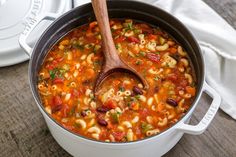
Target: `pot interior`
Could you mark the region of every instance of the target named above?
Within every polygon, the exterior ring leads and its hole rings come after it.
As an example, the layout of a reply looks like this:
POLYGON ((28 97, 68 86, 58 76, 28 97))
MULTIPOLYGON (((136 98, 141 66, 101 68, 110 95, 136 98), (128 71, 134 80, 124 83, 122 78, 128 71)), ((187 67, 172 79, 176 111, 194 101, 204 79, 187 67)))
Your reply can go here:
MULTIPOLYGON (((109 11, 109 18, 129 18, 145 22, 155 26, 157 26, 164 30, 168 33, 176 40, 181 44, 188 53, 188 55, 192 63, 193 68, 195 72, 197 83, 197 94, 193 103, 191 107, 196 107, 196 102, 200 95, 203 84, 204 78, 204 67, 203 58, 199 47, 196 41, 192 35, 181 22, 169 14, 162 10, 153 6, 144 3, 138 2, 121 0, 117 1, 108 1, 107 3, 109 11)), ((77 27, 95 20, 95 16, 91 4, 85 4, 85 5, 75 8, 62 16, 55 21, 50 26, 39 39, 34 48, 30 62, 30 67, 29 71, 31 88, 35 98, 38 104, 44 109, 39 96, 37 85, 38 80, 37 75, 41 65, 42 65, 43 61, 51 47, 61 38, 66 34, 73 29, 77 27)), ((59 125, 59 124, 55 121, 59 125)))

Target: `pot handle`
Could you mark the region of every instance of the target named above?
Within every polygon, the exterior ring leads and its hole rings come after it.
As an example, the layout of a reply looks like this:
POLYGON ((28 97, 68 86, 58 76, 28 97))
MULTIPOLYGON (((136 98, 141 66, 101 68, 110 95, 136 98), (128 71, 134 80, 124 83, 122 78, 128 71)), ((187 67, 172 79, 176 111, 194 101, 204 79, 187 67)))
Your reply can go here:
POLYGON ((55 13, 48 13, 46 14, 42 14, 33 19, 29 22, 27 24, 24 30, 21 34, 19 38, 19 43, 21 47, 22 48, 23 48, 28 56, 31 56, 31 51, 32 49, 26 42, 27 39, 30 34, 36 27, 41 21, 46 20, 55 20, 59 15, 55 13))
POLYGON ((211 87, 205 82, 204 81, 203 91, 209 95, 209 96, 213 98, 213 100, 208 110, 200 122, 196 125, 185 124, 183 121, 182 124, 178 125, 176 129, 182 131, 186 133, 191 134, 197 135, 203 133, 209 125, 213 119, 221 103, 221 98, 219 94, 211 87))

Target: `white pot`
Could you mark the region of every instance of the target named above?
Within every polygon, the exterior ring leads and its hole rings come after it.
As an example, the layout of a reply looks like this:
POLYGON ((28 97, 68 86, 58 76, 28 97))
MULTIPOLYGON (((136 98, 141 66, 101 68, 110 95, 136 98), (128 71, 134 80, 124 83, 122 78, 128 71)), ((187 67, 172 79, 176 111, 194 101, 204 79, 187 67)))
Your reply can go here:
POLYGON ((46 122, 52 135, 59 144, 68 152, 72 155, 76 157, 134 157, 157 157, 161 156, 169 151, 173 147, 174 147, 183 135, 184 133, 195 134, 199 134, 203 133, 210 123, 215 115, 219 107, 220 103, 220 96, 209 86, 205 82, 203 89, 203 91, 210 95, 213 99, 213 101, 204 117, 197 125, 193 126, 188 124, 190 118, 194 110, 197 105, 197 102, 192 108, 187 115, 176 124, 167 130, 156 136, 142 140, 134 142, 122 143, 109 143, 99 142, 83 138, 72 133, 66 130, 53 121, 38 104, 39 109, 43 115, 46 122))
MULTIPOLYGON (((204 62, 199 48, 194 38, 184 25, 176 19, 164 11, 155 7, 140 2, 122 1, 110 1, 107 6, 113 7, 113 9, 121 6, 121 13, 124 12, 124 6, 134 12, 135 16, 140 14, 132 10, 136 9, 144 13, 143 16, 153 17, 153 15, 158 16, 164 16, 169 25, 165 25, 172 31, 176 28, 180 28, 179 31, 183 33, 186 37, 180 37, 188 40, 184 42, 191 42, 190 48, 197 50, 196 51, 192 50, 192 57, 195 57, 195 66, 198 67, 198 75, 200 81, 198 81, 198 90, 196 98, 190 109, 182 119, 181 119, 174 125, 165 131, 155 136, 141 140, 132 142, 120 143, 109 143, 101 142, 85 138, 75 134, 64 128, 48 115, 41 103, 37 89, 37 76, 39 65, 41 65, 43 58, 46 54, 47 46, 50 47, 52 40, 56 35, 58 39, 63 34, 59 34, 68 27, 63 25, 72 25, 76 15, 76 20, 80 21, 80 15, 85 15, 86 11, 91 11, 91 4, 76 8, 57 19, 43 34, 32 51, 31 47, 25 42, 30 33, 39 22, 45 19, 53 20, 59 16, 51 13, 49 14, 45 14, 37 18, 35 23, 29 24, 30 26, 21 35, 19 41, 22 47, 31 57, 29 68, 29 74, 31 90, 39 108, 49 128, 51 133, 58 143, 67 151, 74 156, 85 157, 145 157, 157 157, 162 155, 169 151, 180 139, 184 133, 195 134, 201 134, 209 125, 216 113, 220 105, 221 99, 219 95, 204 81, 205 77, 204 62), (207 93, 213 100, 206 114, 198 124, 193 126, 188 124, 190 118, 203 92, 207 93), (198 57, 194 56, 197 52, 198 57), (64 22, 68 20, 70 22, 64 22)), ((155 20, 154 16, 153 20, 155 20)))

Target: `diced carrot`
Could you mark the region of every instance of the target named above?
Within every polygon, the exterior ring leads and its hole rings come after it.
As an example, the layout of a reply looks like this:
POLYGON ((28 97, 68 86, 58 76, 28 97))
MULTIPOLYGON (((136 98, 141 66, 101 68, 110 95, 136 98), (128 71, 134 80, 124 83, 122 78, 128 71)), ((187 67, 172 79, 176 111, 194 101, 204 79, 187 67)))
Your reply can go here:
POLYGON ((139 110, 139 104, 134 102, 131 104, 131 106, 132 110, 136 110, 135 111, 139 110))
POLYGON ((171 52, 172 54, 177 52, 177 49, 175 48, 170 48, 169 50, 170 54, 171 52))
POLYGON ((165 105, 162 103, 158 103, 157 107, 157 111, 160 112, 163 110, 165 105))
POLYGON ((86 70, 87 75, 89 78, 93 78, 95 74, 95 71, 91 68, 90 68, 86 70))
POLYGON ((157 39, 157 35, 149 34, 148 37, 148 39, 152 40, 156 40, 157 39))
POLYGON ((67 39, 63 40, 60 42, 60 45, 69 45, 70 41, 67 39))
POLYGON ((111 100, 109 100, 104 103, 104 107, 105 106, 111 109, 115 109, 117 107, 117 103, 115 101, 110 99, 111 100))
POLYGON ((195 88, 190 86, 186 86, 186 88, 185 88, 187 92, 188 93, 192 95, 193 96, 195 96, 196 92, 196 89, 195 88))

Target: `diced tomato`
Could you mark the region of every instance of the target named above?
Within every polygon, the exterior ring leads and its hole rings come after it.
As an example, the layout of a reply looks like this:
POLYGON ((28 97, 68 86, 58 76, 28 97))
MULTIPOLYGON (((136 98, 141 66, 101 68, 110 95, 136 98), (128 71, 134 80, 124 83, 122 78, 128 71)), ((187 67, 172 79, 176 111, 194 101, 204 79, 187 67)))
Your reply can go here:
POLYGON ((64 61, 62 60, 65 58, 62 57, 60 57, 55 60, 58 62, 64 61))
POLYGON ((146 118, 148 115, 148 111, 145 107, 144 109, 139 110, 139 112, 141 119, 146 119, 146 118))
POLYGON ((114 25, 115 23, 116 22, 112 20, 110 21, 109 22, 110 26, 114 25))
POLYGON ((157 35, 149 34, 148 37, 148 39, 152 40, 156 40, 157 39, 157 35))
POLYGON ((146 55, 148 59, 149 59, 154 62, 159 62, 160 60, 160 55, 152 53, 147 53, 147 55, 146 55))
POLYGON ((97 21, 94 21, 89 24, 89 28, 92 29, 96 26, 97 26, 97 21))
POLYGON ((179 85, 183 87, 184 88, 188 85, 188 81, 185 79, 181 79, 179 83, 179 85))
POLYGON ((56 65, 57 63, 56 59, 55 61, 54 59, 52 62, 53 65, 56 65))
POLYGON ((153 30, 149 28, 140 28, 142 29, 142 33, 151 34, 153 33, 153 30))
POLYGON ((177 81, 178 77, 177 74, 173 73, 169 74, 168 74, 166 78, 169 80, 173 81, 173 82, 177 81))
POLYGON ((135 129, 135 134, 138 136, 140 136, 142 133, 141 129, 139 127, 135 127, 134 131, 135 129))
POLYGON ((123 36, 121 36, 115 39, 116 44, 117 43, 119 43, 125 40, 125 37, 123 36))
POLYGON ((62 104, 62 100, 61 100, 60 96, 54 96, 52 100, 52 106, 61 105, 62 104))
POLYGON ((61 105, 63 106, 62 109, 63 117, 67 117, 67 115, 69 111, 69 106, 67 104, 63 104, 65 105, 61 105))
POLYGON ((130 42, 139 43, 140 42, 138 38, 131 36, 127 38, 130 42))
POLYGON ((46 67, 48 70, 53 70, 55 66, 50 64, 47 64, 46 67))
POLYGON ((196 89, 195 88, 190 86, 186 86, 186 88, 185 88, 187 92, 188 93, 192 95, 193 96, 195 96, 196 92, 196 89))
POLYGON ((125 132, 117 131, 115 132, 112 133, 112 134, 114 137, 116 141, 120 141, 124 138, 125 134, 125 132))
POLYGON ((114 124, 113 126, 112 122, 108 121, 108 123, 107 128, 112 130, 113 128, 114 130, 114 124))
POLYGON ((142 33, 152 34, 153 32, 153 30, 146 24, 140 24, 138 25, 142 31, 142 33))
POLYGON ((79 91, 76 89, 72 89, 71 92, 71 97, 78 97, 79 95, 79 91))
POLYGON ((115 109, 117 107, 117 103, 113 100, 110 99, 104 103, 104 107, 105 106, 111 109, 115 109))
POLYGON ((54 84, 59 84, 64 82, 63 78, 55 78, 53 81, 54 84))
POLYGON ((54 113, 61 110, 62 108, 63 107, 61 98, 58 96, 54 96, 52 100, 51 109, 52 107, 52 113, 54 113))

